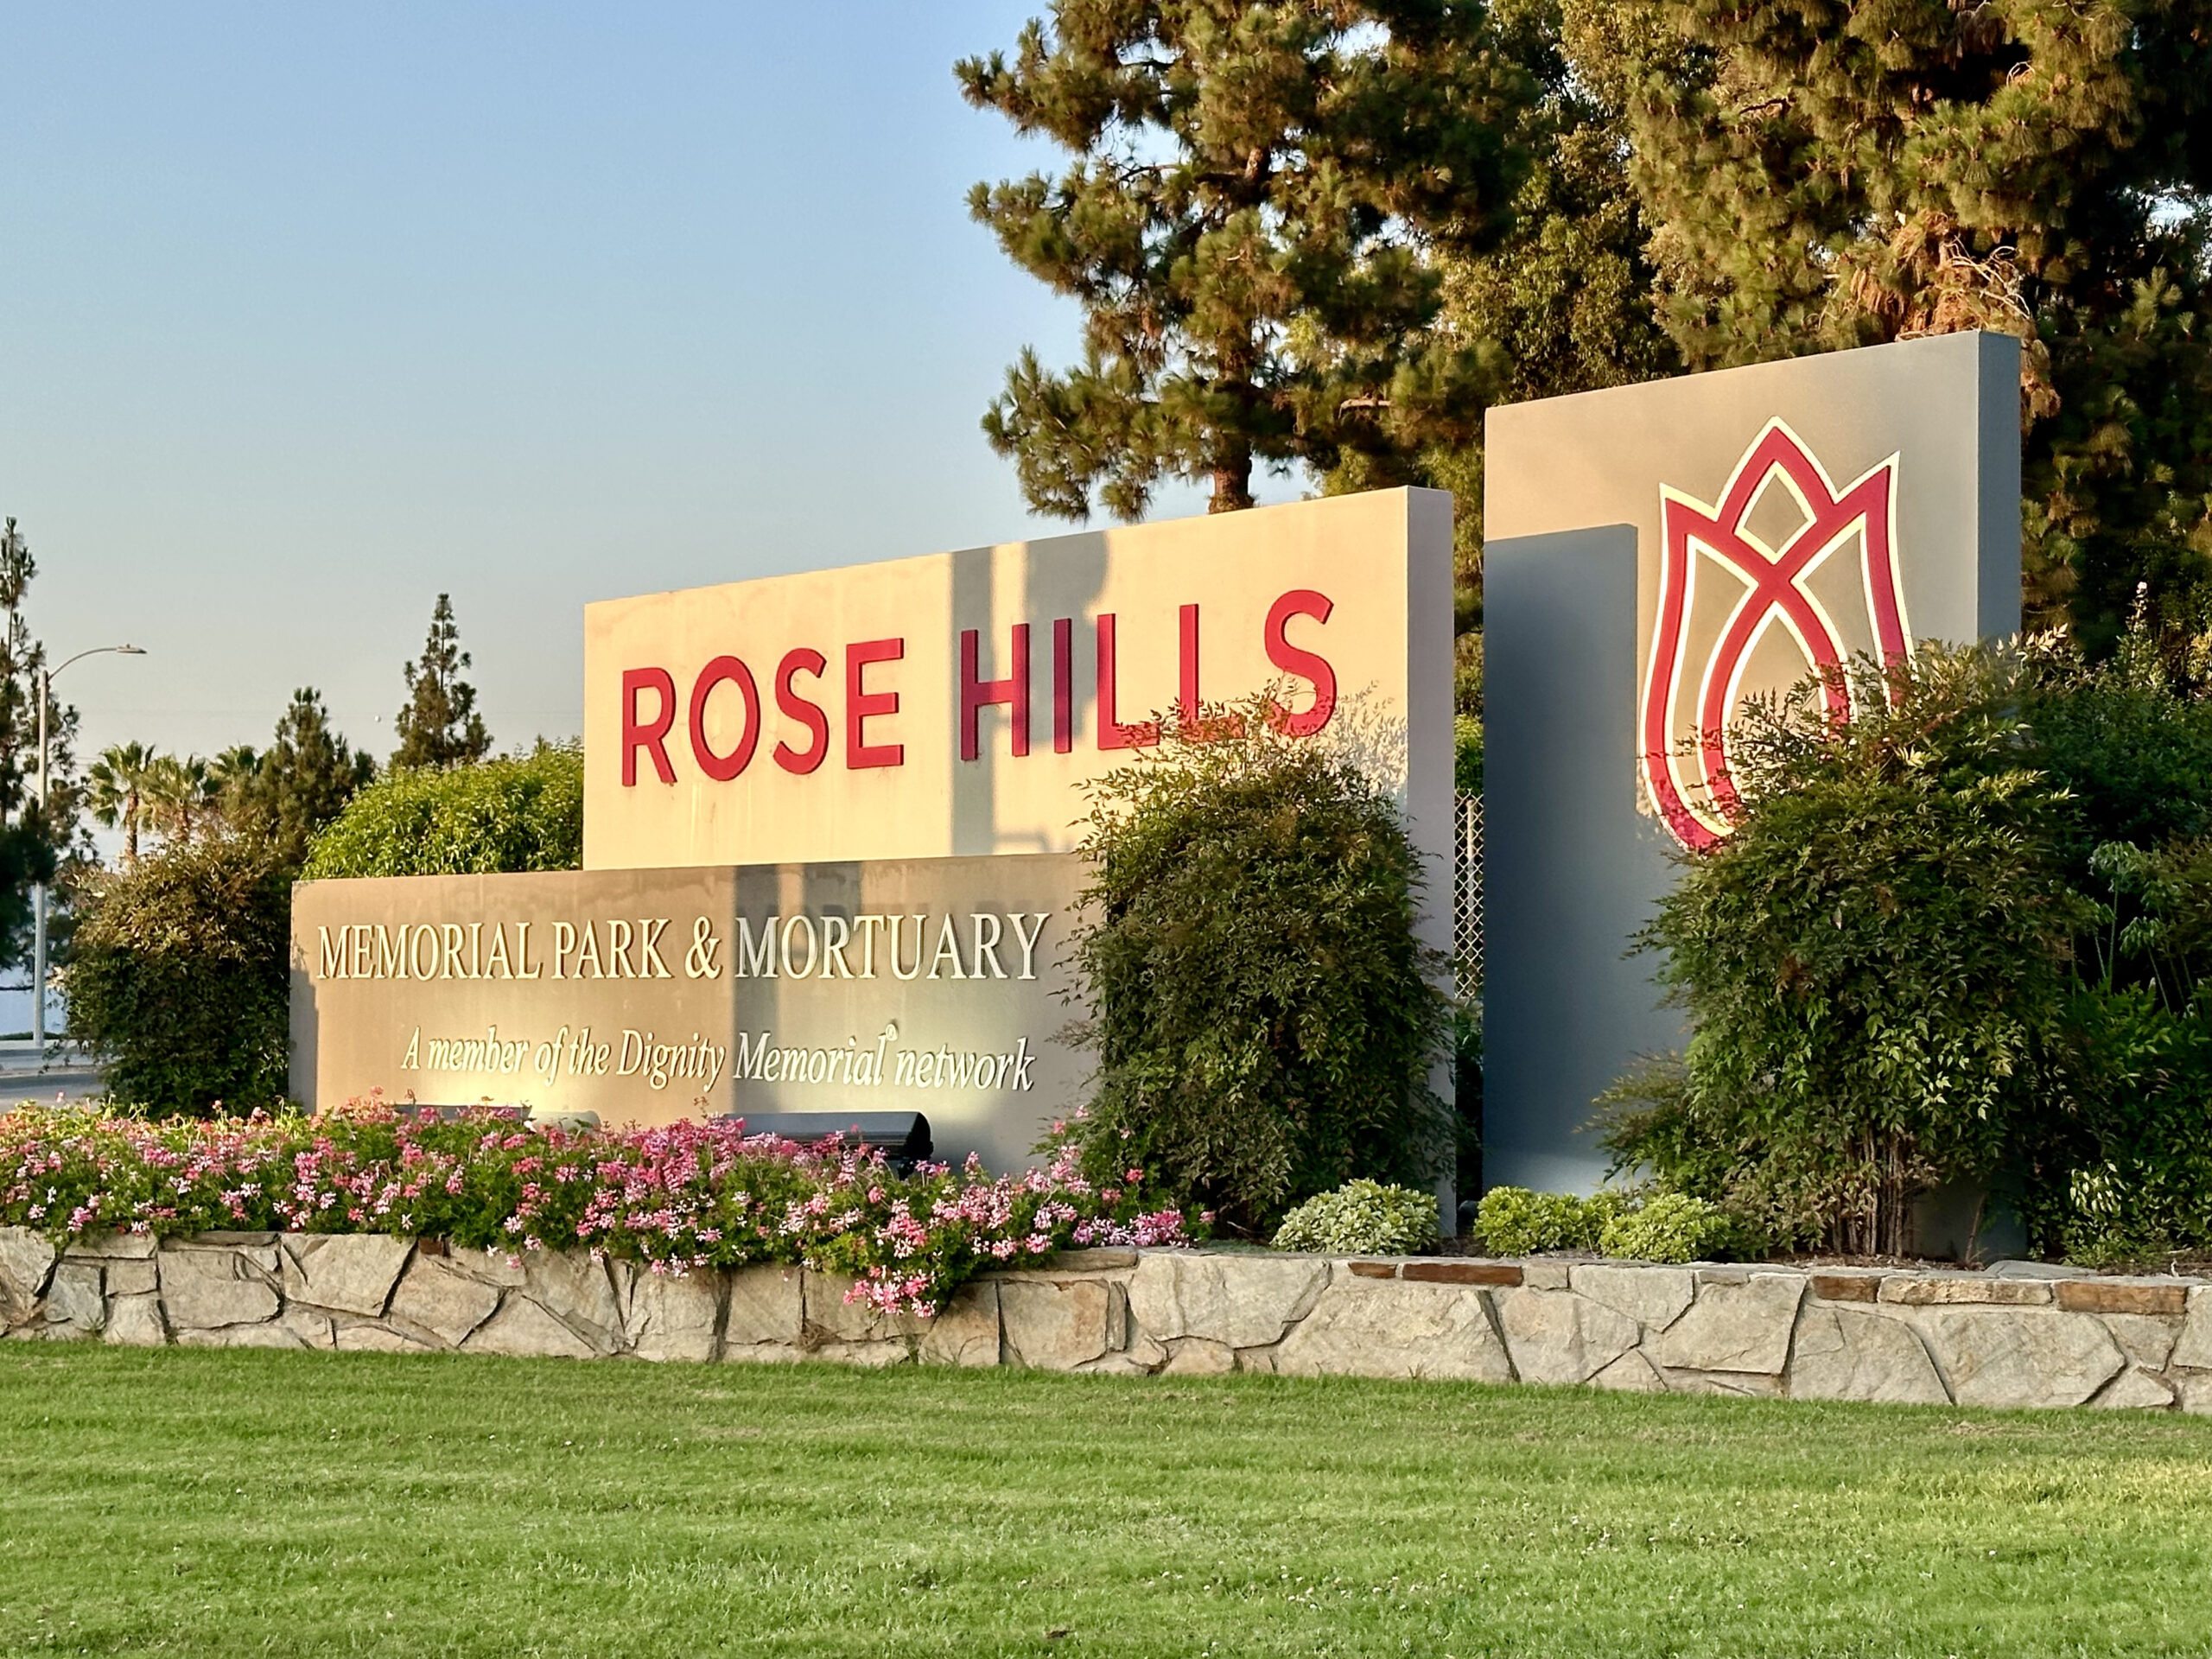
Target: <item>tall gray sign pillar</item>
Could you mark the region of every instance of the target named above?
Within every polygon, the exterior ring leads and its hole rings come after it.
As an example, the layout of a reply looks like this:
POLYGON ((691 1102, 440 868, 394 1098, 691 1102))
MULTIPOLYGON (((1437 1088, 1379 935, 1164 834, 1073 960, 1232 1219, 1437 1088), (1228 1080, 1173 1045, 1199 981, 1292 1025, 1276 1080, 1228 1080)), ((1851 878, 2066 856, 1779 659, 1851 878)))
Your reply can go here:
POLYGON ((2019 626, 2018 346, 2011 337, 1970 333, 1808 358, 1501 408, 1488 416, 1485 454, 1484 1182, 1586 1192, 1606 1161, 1590 1126, 1596 1096, 1642 1059, 1680 1049, 1680 1016, 1661 1007, 1649 960, 1627 954, 1683 858, 1726 834, 1726 767, 1711 736, 1749 696, 1792 684, 1819 662, 2012 634, 2019 626))

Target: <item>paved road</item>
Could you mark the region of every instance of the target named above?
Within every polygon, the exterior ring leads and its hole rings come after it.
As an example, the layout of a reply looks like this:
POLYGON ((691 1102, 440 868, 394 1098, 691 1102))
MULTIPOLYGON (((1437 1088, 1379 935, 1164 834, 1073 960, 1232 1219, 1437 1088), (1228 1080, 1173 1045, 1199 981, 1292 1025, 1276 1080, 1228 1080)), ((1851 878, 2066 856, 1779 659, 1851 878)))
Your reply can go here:
POLYGON ((99 1071, 78 1059, 56 1057, 44 1071, 39 1070, 29 1056, 8 1055, 0 1058, 0 1109, 32 1100, 41 1103, 73 1103, 100 1094, 105 1086, 99 1071))

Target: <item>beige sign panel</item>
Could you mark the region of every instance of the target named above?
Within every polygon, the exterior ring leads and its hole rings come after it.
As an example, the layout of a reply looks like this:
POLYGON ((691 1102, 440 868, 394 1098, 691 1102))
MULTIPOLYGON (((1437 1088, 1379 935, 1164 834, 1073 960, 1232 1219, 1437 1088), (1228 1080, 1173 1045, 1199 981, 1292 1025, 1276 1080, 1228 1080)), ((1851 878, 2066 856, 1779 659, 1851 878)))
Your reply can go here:
POLYGON ((1402 489, 594 604, 585 618, 586 866, 591 869, 1065 851, 1074 842, 1083 785, 1150 741, 1146 717, 1179 704, 1238 699, 1278 682, 1292 730, 1386 732, 1373 764, 1410 809, 1415 834, 1447 880, 1451 811, 1451 498, 1440 493, 1402 489))
POLYGON ((1070 856, 1044 856, 365 880, 305 883, 295 889, 292 944, 292 1091, 314 1109, 381 1089, 386 1097, 438 1105, 489 1101, 595 1113, 609 1125, 726 1113, 920 1111, 929 1118, 939 1157, 979 1153, 995 1170, 1020 1166, 1048 1123, 1078 1101, 1089 1064, 1062 1036, 1073 1014, 1065 959, 1083 865, 1070 856))

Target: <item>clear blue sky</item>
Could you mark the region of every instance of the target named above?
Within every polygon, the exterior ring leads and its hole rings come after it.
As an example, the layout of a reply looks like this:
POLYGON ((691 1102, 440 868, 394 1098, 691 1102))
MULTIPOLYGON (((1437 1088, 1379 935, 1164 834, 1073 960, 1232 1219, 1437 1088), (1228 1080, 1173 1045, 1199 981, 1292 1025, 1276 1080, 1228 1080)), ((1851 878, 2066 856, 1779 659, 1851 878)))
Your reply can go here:
MULTIPOLYGON (((19 518, 40 563, 30 619, 55 654, 128 639, 152 654, 80 663, 59 688, 81 711, 89 749, 128 737, 200 752, 266 740, 292 687, 320 686, 346 734, 383 756, 435 592, 452 592, 488 721, 500 744, 580 730, 581 607, 588 599, 964 546, 1033 533, 1010 469, 982 440, 976 420, 1024 343, 1061 362, 1075 351, 1077 315, 1010 264, 964 209, 970 183, 1059 162, 960 100, 950 67, 958 55, 1011 44, 1033 3, 606 6, 110 6, 0 2, 0 511, 19 518)), ((1201 510, 1194 491, 1162 499, 1162 517, 1201 510)))

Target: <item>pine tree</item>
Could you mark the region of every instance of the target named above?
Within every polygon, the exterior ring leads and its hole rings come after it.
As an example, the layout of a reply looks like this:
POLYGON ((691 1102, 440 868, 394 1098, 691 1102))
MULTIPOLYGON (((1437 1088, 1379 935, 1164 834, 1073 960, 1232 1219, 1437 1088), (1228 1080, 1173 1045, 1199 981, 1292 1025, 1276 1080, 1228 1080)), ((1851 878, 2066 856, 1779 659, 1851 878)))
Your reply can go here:
MULTIPOLYGON (((86 853, 79 837, 84 792, 73 755, 79 719, 74 709, 47 694, 48 793, 44 803, 37 800, 39 672, 48 661, 44 645, 31 633, 24 607, 38 566, 27 541, 12 516, 0 522, 0 966, 27 963, 31 952, 32 887, 38 883, 52 883, 63 868, 86 853)), ((67 936, 66 916, 56 914, 52 924, 56 939, 67 936)))
MULTIPOLYGON (((1541 96, 1526 109, 1516 143, 1530 158, 1529 172, 1511 204, 1512 226, 1495 248, 1471 254, 1442 252, 1443 297, 1439 324, 1468 339, 1496 342, 1501 366, 1498 401, 1516 402, 1641 382, 1680 372, 1679 355, 1652 308, 1650 292, 1657 275, 1644 251, 1650 234, 1630 172, 1630 135, 1625 110, 1605 95, 1567 56, 1560 0, 1500 0, 1493 13, 1503 50, 1535 78, 1541 96)), ((1478 510, 1478 496, 1462 510, 1478 510)))
POLYGON ((459 633, 448 594, 437 596, 425 649, 419 661, 404 664, 403 672, 410 696, 396 720, 400 742, 390 762, 393 767, 445 767, 481 760, 491 748, 492 740, 474 707, 476 691, 460 674, 472 664, 470 655, 459 648, 459 633))
POLYGON ((1424 448, 1472 445, 1493 366, 1476 343, 1432 329, 1442 286, 1429 251, 1482 248, 1501 232, 1525 167, 1511 137, 1537 86, 1500 54, 1484 6, 1456 0, 1053 0, 1050 19, 1027 24, 1011 61, 999 52, 956 66, 967 99, 1074 154, 1066 173, 975 187, 969 206, 1015 262, 1085 309, 1084 361, 1059 373, 1025 350, 983 423, 993 446, 1014 460, 1027 499, 1036 511, 1083 519, 1096 502, 1122 518, 1139 518, 1163 480, 1209 483, 1215 512, 1249 506, 1255 467, 1328 473, 1362 455, 1376 481, 1400 481, 1424 448))
MULTIPOLYGON (((1512 144, 1528 161, 1528 171, 1511 202, 1511 226, 1494 245, 1476 251, 1441 246, 1430 251, 1440 280, 1441 304, 1429 332, 1442 341, 1481 353, 1493 369, 1488 390, 1492 402, 1516 402, 1637 382, 1678 372, 1681 360, 1650 304, 1656 274, 1643 249, 1649 233, 1630 174, 1626 112, 1599 92, 1567 55, 1560 0, 1498 0, 1491 12, 1499 50, 1529 75, 1540 95, 1522 107, 1512 144)), ((1478 714, 1480 677, 1482 455, 1478 438, 1452 433, 1430 441, 1409 456, 1348 455, 1325 480, 1330 493, 1406 481, 1448 489, 1456 496, 1455 564, 1459 667, 1457 701, 1463 714, 1478 714)))
POLYGON ((301 688, 278 721, 270 748, 259 753, 245 747, 219 756, 210 771, 236 778, 225 787, 227 816, 274 840, 286 868, 302 865, 315 832, 339 815, 357 791, 373 779, 375 764, 367 753, 355 751, 333 728, 320 693, 313 688, 301 688))
POLYGON ((2212 294, 2208 294, 2205 187, 2212 182, 2212 35, 2201 0, 1567 0, 1567 35, 1579 71, 1628 114, 1637 182, 1652 224, 1664 323, 1690 367, 1703 368, 1967 328, 1997 328, 2023 337, 2030 615, 2048 622, 2066 612, 2092 646, 2117 637, 2139 580, 2170 612, 2201 613, 2212 586, 2212 294))

